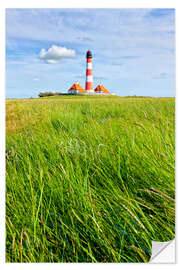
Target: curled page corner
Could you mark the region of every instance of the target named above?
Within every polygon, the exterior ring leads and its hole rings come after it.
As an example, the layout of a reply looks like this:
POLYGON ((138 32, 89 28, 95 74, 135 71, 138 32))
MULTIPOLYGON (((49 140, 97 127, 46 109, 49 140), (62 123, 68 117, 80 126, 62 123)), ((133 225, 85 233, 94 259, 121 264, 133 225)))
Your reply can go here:
POLYGON ((152 241, 152 254, 149 263, 175 263, 175 239, 173 239, 173 240, 165 242, 162 242, 152 241))

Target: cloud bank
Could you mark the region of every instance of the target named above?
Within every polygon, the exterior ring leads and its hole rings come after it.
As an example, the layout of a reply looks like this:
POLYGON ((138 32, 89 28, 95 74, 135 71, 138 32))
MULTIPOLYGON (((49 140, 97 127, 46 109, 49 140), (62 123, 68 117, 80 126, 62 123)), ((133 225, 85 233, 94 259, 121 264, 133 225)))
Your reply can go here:
POLYGON ((59 62, 63 59, 66 59, 75 57, 75 51, 71 49, 67 49, 66 47, 56 46, 57 45, 52 45, 46 52, 46 49, 42 48, 39 55, 39 58, 46 63, 50 64, 54 64, 59 62))

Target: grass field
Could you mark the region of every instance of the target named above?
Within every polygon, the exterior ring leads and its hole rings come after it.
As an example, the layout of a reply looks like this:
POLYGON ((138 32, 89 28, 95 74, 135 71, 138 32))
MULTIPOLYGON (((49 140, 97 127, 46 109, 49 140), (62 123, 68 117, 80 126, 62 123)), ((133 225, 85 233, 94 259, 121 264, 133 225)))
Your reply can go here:
POLYGON ((109 97, 55 97, 51 98, 19 100, 7 100, 6 111, 6 262, 147 262, 151 255, 151 241, 169 241, 175 237, 175 212, 174 208, 175 188, 175 103, 173 98, 131 98, 109 97))

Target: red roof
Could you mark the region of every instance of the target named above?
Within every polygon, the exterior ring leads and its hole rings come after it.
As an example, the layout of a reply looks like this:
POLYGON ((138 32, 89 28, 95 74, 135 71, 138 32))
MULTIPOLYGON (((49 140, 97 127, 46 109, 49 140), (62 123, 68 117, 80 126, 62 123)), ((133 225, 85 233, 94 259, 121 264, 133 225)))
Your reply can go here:
POLYGON ((107 93, 111 94, 110 93, 102 84, 100 84, 95 88, 95 92, 100 92, 107 93))
POLYGON ((82 93, 86 93, 85 89, 78 83, 74 83, 68 91, 78 91, 82 93))

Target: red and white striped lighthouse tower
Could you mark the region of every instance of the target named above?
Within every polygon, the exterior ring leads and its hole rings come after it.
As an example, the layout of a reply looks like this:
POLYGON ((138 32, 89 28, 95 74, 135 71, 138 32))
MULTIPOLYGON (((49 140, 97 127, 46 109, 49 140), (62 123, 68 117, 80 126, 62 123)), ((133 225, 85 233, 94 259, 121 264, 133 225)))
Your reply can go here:
POLYGON ((86 62, 86 79, 85 90, 89 93, 94 93, 93 84, 92 66, 92 54, 90 50, 88 50, 86 56, 87 61, 86 62))

